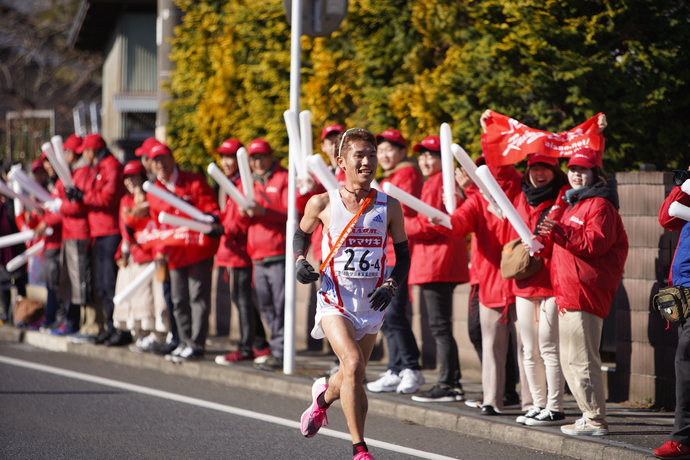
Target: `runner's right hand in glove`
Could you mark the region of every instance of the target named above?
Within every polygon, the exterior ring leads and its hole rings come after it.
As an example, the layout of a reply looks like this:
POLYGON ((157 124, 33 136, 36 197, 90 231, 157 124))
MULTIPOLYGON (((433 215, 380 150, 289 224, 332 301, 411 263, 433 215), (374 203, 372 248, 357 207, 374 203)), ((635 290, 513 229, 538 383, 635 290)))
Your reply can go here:
POLYGON ((297 260, 296 265, 296 278, 300 283, 304 284, 308 284, 313 283, 319 279, 319 274, 315 272, 314 268, 308 263, 306 259, 302 258, 297 260))

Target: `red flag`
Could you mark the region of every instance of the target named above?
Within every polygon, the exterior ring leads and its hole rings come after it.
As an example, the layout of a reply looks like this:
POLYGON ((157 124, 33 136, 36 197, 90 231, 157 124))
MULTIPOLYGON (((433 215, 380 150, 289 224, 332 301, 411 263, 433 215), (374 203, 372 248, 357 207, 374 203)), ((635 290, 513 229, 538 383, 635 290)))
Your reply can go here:
POLYGON ((582 148, 591 148, 599 153, 599 164, 601 160, 603 145, 603 136, 599 134, 597 121, 601 113, 570 130, 558 133, 552 133, 531 128, 509 117, 492 111, 490 118, 486 119, 487 128, 486 133, 482 135, 482 149, 488 166, 497 166, 513 164, 519 162, 531 153, 539 153, 559 158, 564 157, 569 157, 578 150, 582 148))

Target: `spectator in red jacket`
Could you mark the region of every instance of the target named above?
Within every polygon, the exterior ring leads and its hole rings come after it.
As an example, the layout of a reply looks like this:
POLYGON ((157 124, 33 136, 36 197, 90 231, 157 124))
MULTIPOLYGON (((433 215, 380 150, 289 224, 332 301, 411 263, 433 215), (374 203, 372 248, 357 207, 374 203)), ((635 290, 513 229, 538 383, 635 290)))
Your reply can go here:
MULTIPOLYGON (((93 295, 92 242, 91 242, 87 208, 82 202, 73 202, 68 200, 63 182, 58 179, 55 185, 56 199, 45 205, 46 209, 55 213, 46 215, 59 219, 62 223, 62 244, 71 302, 68 306, 65 330, 75 326, 79 327, 79 332, 68 336, 67 341, 74 343, 95 343, 96 337, 102 332, 103 318, 101 306, 96 306, 93 295)), ((88 179, 90 168, 80 154, 75 152, 84 139, 72 134, 64 143, 64 155, 72 171, 72 179, 76 188, 83 190, 88 179)))
POLYGON ((75 188, 66 188, 66 196, 72 201, 82 202, 86 206, 91 238, 95 238, 94 250, 95 254, 95 261, 94 279, 97 293, 104 310, 105 329, 96 339, 96 344, 103 344, 109 341, 115 332, 112 317, 114 307, 113 300, 117 271, 115 257, 121 238, 119 231, 119 202, 125 191, 121 178, 122 166, 107 148, 105 141, 98 133, 87 136, 75 152, 82 154, 83 158, 90 167, 88 177, 83 189, 75 188))
POLYGON ((614 189, 608 187, 606 178, 597 161, 598 153, 587 147, 574 153, 568 164, 568 178, 572 189, 566 192, 565 197, 568 208, 558 222, 547 217, 539 227, 539 234, 554 243, 551 271, 551 278, 556 297, 556 302, 562 314, 559 321, 561 363, 566 381, 575 398, 583 416, 573 424, 560 427, 563 433, 571 435, 608 435, 608 426, 606 421, 605 392, 599 349, 604 318, 608 316, 611 304, 621 279, 628 250, 628 239, 618 210, 618 196, 614 189))
MULTIPOLYGON (((366 384, 370 392, 382 392, 415 393, 425 381, 419 363, 420 353, 407 316, 408 306, 410 302, 408 280, 406 279, 398 288, 395 296, 386 311, 386 319, 382 328, 388 346, 389 360, 386 373, 376 381, 366 384)), ((416 163, 407 157, 407 142, 398 130, 388 129, 376 136, 378 144, 377 155, 380 166, 385 170, 383 183, 388 182, 419 199, 422 188, 422 176, 416 163)), ((392 242, 389 238, 386 263, 390 270, 395 266, 395 258, 392 242)), ((416 217, 417 212, 402 204, 405 217, 416 217)), ((412 251, 414 248, 414 239, 410 237, 409 244, 412 251)))
MULTIPOLYGON (((551 283, 550 268, 552 261, 552 241, 543 241, 545 246, 537 255, 542 261, 541 269, 533 275, 525 279, 514 281, 514 293, 516 297, 516 324, 521 338, 524 370, 531 391, 533 406, 525 414, 518 417, 516 422, 532 426, 560 425, 566 423, 563 408, 564 381, 560 364, 559 345, 558 308, 551 283)), ((537 152, 528 156, 528 165, 523 178, 522 191, 515 200, 516 209, 529 228, 534 232, 539 222, 547 216, 558 221, 566 208, 562 196, 569 187, 566 174, 560 169, 558 159, 537 152)), ((513 231, 511 238, 518 238, 517 232, 513 231)))
MULTIPOLYGON (((413 400, 421 402, 444 402, 463 401, 464 392, 460 382, 461 372, 457 344, 453 336, 453 293, 456 285, 469 281, 467 247, 467 241, 462 238, 450 238, 439 233, 424 216, 405 217, 405 229, 409 238, 414 238, 416 242, 412 249, 412 263, 408 278, 410 285, 420 285, 420 294, 426 305, 430 328, 435 340, 439 372, 438 383, 429 390, 419 395, 412 396, 413 400)), ((419 155, 418 160, 422 173, 427 179, 424 183, 421 196, 422 201, 440 210, 445 210, 443 202, 443 185, 440 140, 439 136, 430 136, 412 148, 419 155)))
MULTIPOLYGON (((207 238, 200 238, 200 245, 163 246, 155 249, 156 261, 160 263, 166 262, 169 269, 175 318, 181 343, 166 358, 174 362, 197 360, 203 357, 209 324, 211 286, 213 259, 219 244, 219 238, 224 233, 218 221, 219 209, 215 194, 201 174, 183 171, 177 166, 170 149, 165 144, 155 144, 150 150, 148 155, 152 162, 158 179, 153 186, 163 189, 186 201, 204 213, 213 216, 216 222, 207 238)), ((151 217, 157 222, 160 212, 181 215, 180 211, 154 195, 147 193, 151 217)))
POLYGON ((251 208, 238 210, 248 224, 248 239, 247 250, 254 266, 254 285, 258 287, 256 291, 261 315, 271 333, 269 342, 271 354, 256 358, 254 364, 262 370, 277 370, 283 367, 285 283, 285 255, 288 196, 288 172, 275 160, 272 147, 263 139, 255 139, 250 142, 248 150, 250 163, 253 171, 255 203, 251 208))
MULTIPOLYGON (((135 343, 128 346, 129 350, 138 353, 149 352, 160 353, 165 345, 165 337, 168 331, 168 317, 161 282, 154 276, 132 295, 115 306, 113 318, 116 328, 122 332, 123 337, 133 333, 137 338, 135 343)), ((128 193, 122 197, 120 204, 120 228, 122 243, 116 257, 119 268, 116 289, 118 294, 123 290, 142 272, 153 262, 154 257, 151 250, 141 247, 134 238, 134 233, 127 223, 150 219, 149 208, 145 193, 142 187, 147 178, 145 167, 137 160, 125 164, 123 171, 123 181, 128 193)), ((129 340, 121 340, 120 343, 110 342, 111 346, 119 345, 131 340, 131 336, 129 340)))
MULTIPOLYGON (((240 328, 240 342, 237 350, 222 356, 217 356, 215 360, 218 365, 229 365, 239 361, 252 359, 268 355, 270 351, 265 334, 265 330, 255 303, 256 297, 252 284, 252 262, 247 252, 247 221, 241 218, 238 206, 232 198, 227 197, 222 222, 225 232, 221 239, 215 262, 217 266, 225 270, 225 276, 229 279, 231 299, 238 309, 240 328)), ((230 138, 224 141, 215 152, 221 155, 220 162, 224 173, 233 184, 241 189, 241 181, 237 159, 237 150, 243 146, 239 140, 230 138)))

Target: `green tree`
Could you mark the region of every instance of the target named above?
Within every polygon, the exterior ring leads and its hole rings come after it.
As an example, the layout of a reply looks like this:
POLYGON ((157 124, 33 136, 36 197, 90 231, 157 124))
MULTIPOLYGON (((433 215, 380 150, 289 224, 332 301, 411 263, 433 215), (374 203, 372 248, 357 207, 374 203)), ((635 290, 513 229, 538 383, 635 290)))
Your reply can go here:
MULTIPOLYGON (((439 123, 450 122, 455 139, 476 155, 480 150, 479 115, 488 108, 509 115, 535 128, 558 132, 572 127, 601 111, 608 115, 606 167, 610 169, 630 169, 641 163, 654 163, 663 168, 689 164, 687 124, 690 120, 690 95, 686 87, 690 77, 688 53, 690 8, 682 0, 474 0, 351 0, 347 18, 331 38, 303 38, 302 108, 311 110, 316 135, 324 124, 337 122, 377 131, 396 126, 413 142, 438 132, 439 123)), ((249 1, 245 0, 177 0, 186 15, 174 44, 173 58, 178 66, 170 82, 175 99, 171 104, 171 140, 179 159, 201 167, 210 160, 209 152, 230 135, 247 142, 254 137, 266 137, 281 155, 288 150, 282 114, 289 106, 289 60, 290 32, 280 0, 249 1)))

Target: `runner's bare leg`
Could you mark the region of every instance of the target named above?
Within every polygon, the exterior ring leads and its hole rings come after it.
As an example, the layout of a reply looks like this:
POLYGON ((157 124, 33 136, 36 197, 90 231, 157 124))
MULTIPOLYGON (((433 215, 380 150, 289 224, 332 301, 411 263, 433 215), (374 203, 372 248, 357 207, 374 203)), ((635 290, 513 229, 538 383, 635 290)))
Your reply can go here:
POLYGON ((376 334, 368 334, 357 343, 353 324, 347 319, 341 316, 324 316, 321 321, 322 328, 334 351, 340 360, 340 366, 338 372, 332 375, 328 381, 328 389, 325 395, 326 402, 331 403, 339 398, 351 435, 353 445, 364 441, 364 428, 368 406, 368 402, 363 383, 367 364, 376 339, 376 334))

